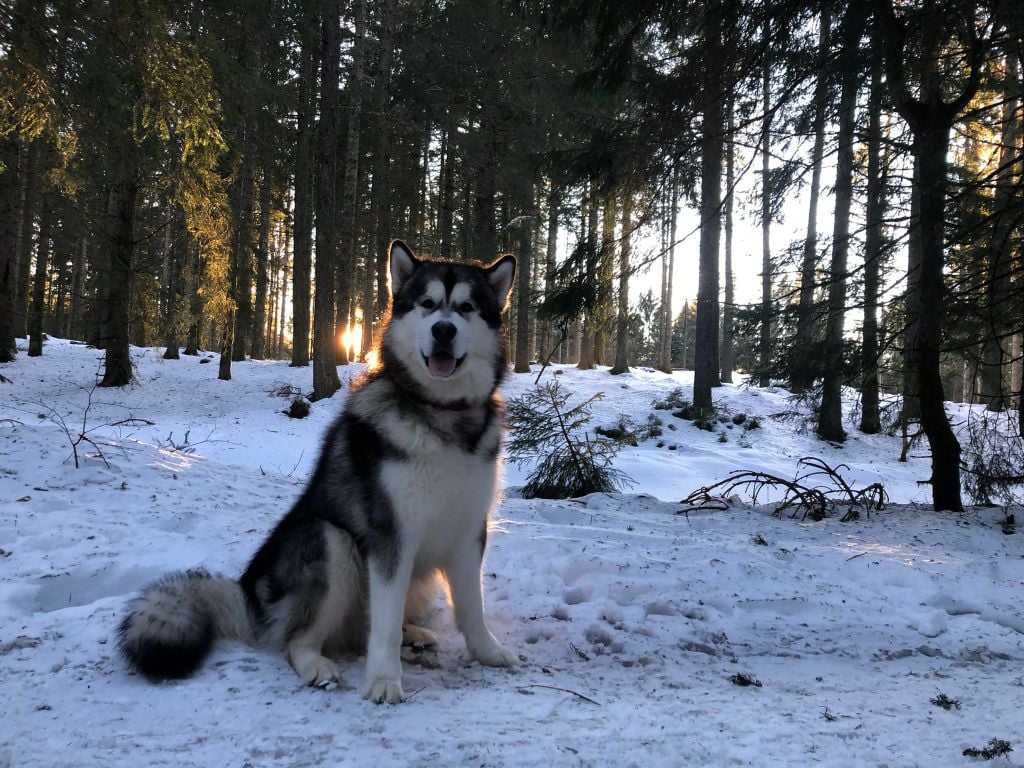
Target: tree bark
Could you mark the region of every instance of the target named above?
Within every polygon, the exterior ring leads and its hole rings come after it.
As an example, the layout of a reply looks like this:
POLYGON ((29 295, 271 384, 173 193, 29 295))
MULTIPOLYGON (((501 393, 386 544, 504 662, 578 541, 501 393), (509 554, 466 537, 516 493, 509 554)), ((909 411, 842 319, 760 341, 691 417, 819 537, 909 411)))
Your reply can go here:
MULTIPOLYGON (((719 373, 719 252, 720 248, 722 195, 721 187, 723 164, 724 89, 713 85, 713 77, 708 87, 701 131, 700 230, 693 397, 693 405, 698 408, 712 408, 712 387, 720 386, 719 373)), ((721 63, 721 47, 715 30, 708 34, 708 63, 721 63)))
POLYGON ((448 259, 452 257, 454 232, 455 188, 455 146, 457 133, 454 108, 449 106, 442 142, 443 158, 441 168, 441 177, 439 181, 440 195, 438 221, 438 253, 441 258, 448 259))
POLYGON ((254 265, 252 249, 252 229, 256 144, 251 119, 247 115, 241 139, 241 164, 237 173, 233 198, 232 289, 232 296, 235 306, 231 348, 231 361, 245 361, 252 321, 252 293, 254 265))
POLYGON ((19 220, 21 213, 21 186, 18 168, 18 145, 15 139, 8 137, 0 137, 0 164, 3 169, 0 173, 0 363, 14 361, 17 352, 15 340, 15 306, 17 291, 18 260, 17 255, 19 220))
MULTIPOLYGON (((337 288, 335 334, 351 330, 349 314, 353 288, 352 279, 356 264, 356 226, 358 211, 357 201, 360 149, 360 130, 365 50, 365 0, 353 0, 353 8, 355 31, 352 69, 347 87, 349 98, 342 191, 342 196, 337 213, 339 224, 336 273, 337 288)), ((337 344, 336 348, 339 364, 348 364, 349 349, 343 344, 337 344)), ((320 240, 318 235, 318 252, 320 240)))
MULTIPOLYGON (((547 224, 544 275, 544 297, 551 296, 555 287, 555 277, 560 210, 561 204, 561 192, 552 182, 547 197, 547 224)), ((551 352, 550 348, 554 334, 550 322, 546 320, 540 323, 539 342, 539 353, 546 359, 551 352)))
POLYGON ((853 193, 854 134, 856 105, 859 82, 858 52, 866 21, 867 6, 863 3, 852 3, 843 19, 843 46, 839 61, 842 80, 838 111, 837 163, 835 190, 835 206, 829 283, 822 396, 816 432, 822 439, 841 443, 847 438, 842 422, 842 388, 845 378, 844 353, 844 333, 848 272, 848 256, 850 241, 850 215, 853 193))
POLYGON ((733 266, 733 230, 735 171, 735 151, 734 100, 731 95, 727 106, 728 133, 725 151, 726 183, 726 195, 724 217, 724 233, 725 237, 724 250, 724 305, 722 311, 722 333, 720 357, 721 382, 726 383, 733 383, 733 370, 735 366, 734 347, 735 292, 733 266))
POLYGON ((914 137, 915 162, 919 167, 921 211, 921 258, 919 320, 913 349, 918 382, 922 427, 928 437, 932 453, 932 476, 933 502, 936 510, 963 511, 960 489, 960 446, 945 413, 940 364, 946 290, 943 277, 944 259, 944 220, 950 123, 924 130, 914 137))
POLYGON ((182 296, 183 275, 188 236, 184 214, 175 207, 170 213, 171 221, 167 223, 170 235, 167 270, 166 303, 163 321, 164 359, 179 359, 180 321, 179 309, 182 296))
POLYGON ((674 274, 677 230, 679 191, 679 169, 677 164, 672 170, 667 215, 667 237, 666 252, 667 261, 666 285, 663 298, 663 306, 662 345, 659 368, 663 372, 671 374, 674 366, 672 341, 674 325, 674 318, 672 314, 674 274))
POLYGON ((582 237, 586 250, 585 280, 592 303, 585 311, 580 326, 580 347, 578 369, 589 370, 595 368, 594 339, 594 315, 593 302, 596 297, 596 286, 598 270, 597 228, 598 209, 596 197, 594 193, 595 183, 591 180, 586 201, 586 213, 582 222, 582 237))
POLYGON ((315 128, 316 75, 318 60, 318 50, 312 33, 307 29, 303 33, 302 71, 300 104, 297 116, 297 140, 295 157, 294 198, 292 302, 293 306, 292 352, 291 367, 303 367, 308 365, 310 348, 310 314, 311 292, 310 274, 312 265, 313 163, 313 151, 315 128))
POLYGON ((1017 62, 1008 56, 1004 62, 1005 78, 1001 122, 1002 128, 996 175, 992 237, 989 242, 987 267, 984 288, 984 315, 986 335, 981 356, 981 402, 985 403, 990 411, 1002 411, 1009 405, 1004 375, 1010 355, 1008 349, 1013 331, 1012 310, 1013 235, 1019 214, 1014 206, 1019 194, 1017 175, 1021 131, 1020 98, 1020 82, 1017 62))
POLYGON ((341 386, 337 371, 337 346, 335 338, 335 271, 336 267, 335 216, 337 164, 337 116, 340 58, 340 0, 330 0, 323 16, 321 71, 320 116, 316 154, 316 246, 314 320, 313 398, 318 400, 332 396, 341 386))
MULTIPOLYGON (((39 230, 30 306, 28 318, 28 356, 41 356, 43 352, 43 320, 45 300, 45 289, 47 283, 52 242, 51 234, 54 214, 54 194, 48 187, 41 196, 39 230)), ((48 164, 52 151, 48 148, 44 153, 48 164)))
POLYGON ((593 348, 594 365, 606 365, 609 333, 613 330, 615 317, 614 296, 614 282, 616 247, 615 227, 618 214, 616 193, 612 191, 606 196, 602 210, 600 250, 597 273, 596 298, 593 329, 594 333, 593 348))
POLYGON ((935 510, 963 511, 960 483, 960 446, 946 416, 940 368, 946 290, 943 273, 945 265, 945 201, 948 183, 947 157, 950 128, 977 92, 980 81, 984 49, 981 39, 972 37, 964 43, 966 77, 957 94, 947 102, 938 65, 941 50, 949 48, 948 19, 938 16, 928 19, 921 39, 913 50, 919 58, 915 69, 921 81, 917 97, 912 95, 907 81, 908 28, 897 18, 891 0, 876 0, 877 17, 884 50, 887 81, 894 105, 913 133, 914 183, 918 205, 917 227, 911 226, 911 241, 920 260, 918 284, 908 300, 908 324, 912 332, 909 354, 919 402, 921 423, 932 450, 932 500, 935 510))
POLYGON ((376 224, 374 246, 367 255, 367 272, 364 291, 362 350, 364 358, 378 341, 382 327, 380 323, 388 306, 387 276, 388 272, 388 247, 393 235, 391 189, 392 120, 391 103, 391 84, 395 41, 394 30, 397 14, 397 0, 384 0, 381 5, 380 58, 374 85, 376 90, 377 142, 372 193, 376 224))
POLYGON ((490 78, 486 87, 480 118, 479 138, 483 153, 479 161, 474 179, 471 251, 465 255, 483 262, 488 262, 494 259, 498 251, 498 243, 495 218, 495 204, 497 188, 498 154, 498 133, 500 114, 498 78, 490 78))
POLYGON ((619 253, 619 279, 617 308, 615 358, 611 373, 616 375, 628 372, 629 280, 630 269, 633 204, 633 197, 631 191, 626 191, 622 207, 619 253))
POLYGON ((759 382, 760 387, 769 387, 772 368, 772 270, 770 236, 772 211, 771 198, 772 192, 770 180, 771 124, 772 117, 771 106, 771 77, 772 57, 770 53, 770 27, 766 23, 764 33, 765 57, 762 73, 762 98, 764 114, 762 118, 761 137, 761 176, 762 180, 761 209, 762 262, 761 285, 762 289, 760 313, 761 317, 758 352, 759 382))
POLYGON ((532 354, 530 343, 530 323, 529 319, 534 301, 530 289, 532 277, 533 261, 532 257, 534 216, 531 215, 518 223, 517 272, 517 301, 514 372, 519 373, 529 373, 532 354))
POLYGON ((885 171, 881 162, 881 145, 882 141, 881 118, 882 94, 881 63, 877 40, 873 45, 870 94, 868 104, 866 217, 864 280, 864 299, 861 356, 861 418, 859 428, 864 434, 876 434, 881 430, 878 364, 879 356, 878 323, 880 270, 885 248, 883 229, 886 206, 885 197, 885 171))
POLYGON ((105 356, 104 373, 99 387, 115 387, 127 385, 131 381, 133 373, 129 347, 129 317, 134 277, 134 235, 135 205, 138 189, 137 174, 129 167, 112 186, 109 192, 105 220, 105 231, 110 261, 108 274, 109 288, 106 299, 106 308, 104 328, 105 356))
POLYGON ((199 287, 204 266, 201 250, 198 246, 190 237, 186 236, 183 247, 187 266, 186 276, 187 294, 189 298, 189 323, 183 354, 191 356, 198 355, 201 340, 200 335, 203 313, 203 298, 200 292, 199 287))
POLYGON ((78 246, 78 256, 74 259, 71 278, 70 301, 68 316, 68 338, 81 339, 85 336, 82 319, 82 309, 84 293, 85 278, 89 256, 89 234, 82 234, 78 246))
POLYGON ((236 325, 235 310, 229 310, 223 319, 223 326, 221 330, 220 339, 218 374, 218 380, 230 381, 232 377, 231 367, 233 338, 233 329, 236 325))
POLYGON ((797 325, 790 365, 790 388, 793 393, 802 393, 814 382, 811 372, 813 333, 816 311, 814 304, 815 277, 818 260, 817 214, 819 201, 824 150, 828 89, 828 78, 825 66, 831 45, 831 16, 829 4, 824 2, 821 12, 820 20, 818 55, 818 75, 815 86, 813 127, 814 141, 811 157, 811 182, 809 190, 808 222, 801 263, 801 271, 797 325))
POLYGON ((27 327, 32 255, 34 242, 35 221, 40 207, 43 145, 43 141, 35 140, 22 149, 22 198, 20 222, 21 226, 17 246, 17 256, 18 266, 16 288, 15 308, 13 323, 17 337, 27 337, 27 327))
POLYGON ((251 325, 250 336, 251 340, 250 355, 251 359, 263 359, 265 355, 265 334, 268 296, 268 268, 270 257, 271 194, 272 190, 270 169, 264 166, 260 188, 260 205, 259 236, 257 249, 255 291, 255 305, 251 325))

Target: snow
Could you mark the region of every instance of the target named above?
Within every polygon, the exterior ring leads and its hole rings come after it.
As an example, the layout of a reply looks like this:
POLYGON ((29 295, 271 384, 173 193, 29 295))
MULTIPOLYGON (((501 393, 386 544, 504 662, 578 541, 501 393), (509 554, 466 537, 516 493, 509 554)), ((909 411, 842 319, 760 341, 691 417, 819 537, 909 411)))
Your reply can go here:
MULTIPOLYGON (((494 633, 526 658, 515 672, 472 664, 441 597, 431 623, 443 641, 437 652, 405 653, 406 704, 375 706, 361 699, 362 660, 342 660, 343 684, 334 692, 303 688, 278 650, 223 642, 198 676, 155 686, 128 671, 115 650, 114 632, 126 599, 147 582, 170 570, 200 566, 237 575, 272 524, 297 496, 315 460, 321 435, 341 406, 342 396, 315 405, 305 421, 283 416, 288 401, 269 392, 285 384, 309 390, 310 371, 275 362, 234 363, 232 382, 216 381, 216 361, 164 361, 154 349, 133 349, 138 381, 121 391, 91 389, 101 352, 51 339, 42 358, 20 357, 0 370, 11 382, 0 387, 0 766, 312 766, 662 766, 695 765, 957 766, 975 763, 961 751, 1003 737, 1017 749, 1000 764, 1021 764, 1024 680, 1024 539, 1001 531, 1004 510, 979 508, 957 515, 928 510, 926 448, 901 465, 898 438, 855 433, 842 448, 821 443, 794 418, 770 418, 795 408, 784 390, 726 387, 714 395, 733 412, 759 417, 762 429, 703 432, 661 410, 665 434, 620 452, 616 465, 635 480, 629 491, 566 501, 522 500, 515 495, 530 468, 507 467, 508 496, 500 507, 485 566, 487 610, 494 633), (848 465, 842 472, 856 487, 883 481, 894 504, 849 523, 780 518, 737 501, 726 511, 679 514, 681 498, 739 468, 792 476, 802 456, 848 465), (77 470, 68 438, 53 415, 81 424, 84 417, 95 445, 80 444, 77 470), (960 702, 948 712, 929 702, 941 692, 960 702), (763 685, 740 687, 729 680, 742 672, 763 685)), ((637 370, 621 377, 564 367, 557 376, 577 401, 602 390, 593 424, 613 425, 623 413, 643 423, 657 400, 679 386, 687 395, 693 376, 637 370)), ((509 376, 508 397, 528 391, 537 373, 509 376)))

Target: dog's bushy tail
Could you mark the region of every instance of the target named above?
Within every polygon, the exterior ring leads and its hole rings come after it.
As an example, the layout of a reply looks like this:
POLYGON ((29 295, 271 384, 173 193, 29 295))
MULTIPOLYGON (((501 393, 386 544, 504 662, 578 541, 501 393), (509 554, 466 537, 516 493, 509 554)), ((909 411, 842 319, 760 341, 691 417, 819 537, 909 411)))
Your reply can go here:
POLYGON ((119 648, 131 666, 149 679, 155 681, 188 677, 198 669, 218 638, 236 638, 251 642, 253 637, 252 622, 243 590, 236 581, 198 569, 168 575, 144 589, 142 593, 129 603, 127 614, 118 628, 119 648))

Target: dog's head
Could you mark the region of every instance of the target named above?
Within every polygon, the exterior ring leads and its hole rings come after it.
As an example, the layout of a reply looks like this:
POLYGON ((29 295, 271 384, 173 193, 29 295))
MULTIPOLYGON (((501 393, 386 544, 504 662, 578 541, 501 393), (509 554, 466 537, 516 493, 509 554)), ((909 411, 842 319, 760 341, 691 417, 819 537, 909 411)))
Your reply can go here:
POLYGON ((391 244, 389 257, 392 300, 391 319, 383 341, 385 364, 400 364, 431 401, 450 402, 459 400, 476 401, 486 399, 498 384, 506 366, 501 330, 502 315, 507 305, 516 270, 515 257, 505 256, 488 266, 417 259, 403 242, 396 240, 391 244))

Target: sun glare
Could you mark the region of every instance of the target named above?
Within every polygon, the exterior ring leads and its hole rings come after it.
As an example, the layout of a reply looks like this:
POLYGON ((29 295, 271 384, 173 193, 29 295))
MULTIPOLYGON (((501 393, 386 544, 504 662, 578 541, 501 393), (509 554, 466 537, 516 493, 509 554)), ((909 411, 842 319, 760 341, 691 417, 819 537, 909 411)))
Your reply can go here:
POLYGON ((347 352, 347 359, 352 360, 357 356, 361 349, 362 335, 362 324, 356 324, 347 327, 341 335, 340 340, 341 348, 347 352))

